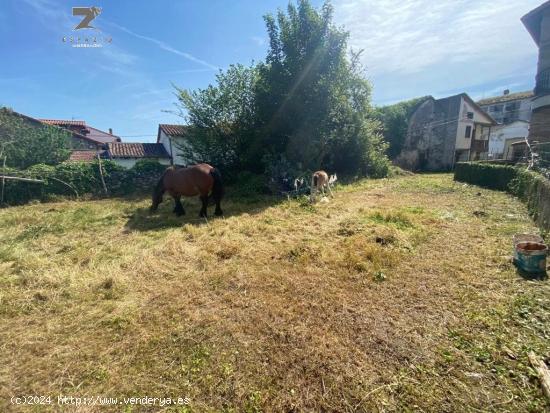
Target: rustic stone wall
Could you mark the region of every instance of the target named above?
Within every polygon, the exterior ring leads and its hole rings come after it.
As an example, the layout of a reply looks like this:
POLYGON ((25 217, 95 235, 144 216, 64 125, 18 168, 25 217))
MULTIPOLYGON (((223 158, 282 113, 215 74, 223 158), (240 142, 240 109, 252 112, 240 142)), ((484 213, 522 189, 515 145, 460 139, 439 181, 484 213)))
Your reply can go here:
POLYGON ((430 99, 423 103, 413 114, 409 120, 409 127, 403 150, 396 160, 397 164, 406 170, 439 171, 449 170, 453 168, 458 124, 458 117, 460 112, 461 96, 457 96, 438 100, 430 99))

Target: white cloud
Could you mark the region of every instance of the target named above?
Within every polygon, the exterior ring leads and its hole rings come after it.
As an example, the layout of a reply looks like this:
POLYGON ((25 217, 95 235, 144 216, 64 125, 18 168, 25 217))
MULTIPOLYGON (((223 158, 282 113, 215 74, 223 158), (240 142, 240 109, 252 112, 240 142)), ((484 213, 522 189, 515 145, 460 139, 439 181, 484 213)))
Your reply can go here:
POLYGON ((192 54, 178 50, 164 42, 163 41, 136 33, 125 27, 111 22, 107 22, 112 26, 136 38, 148 41, 156 45, 163 50, 167 51, 174 54, 181 56, 195 63, 197 63, 210 69, 217 70, 218 67, 194 56, 192 54))
POLYGON ((46 26, 51 29, 62 30, 60 31, 66 30, 74 26, 66 9, 71 10, 67 7, 63 7, 56 3, 50 0, 23 0, 23 2, 35 11, 34 17, 38 18, 44 26, 46 26))
POLYGON ((413 82, 418 78, 426 82, 432 71, 434 82, 432 90, 417 91, 417 94, 424 94, 492 81, 525 72, 525 63, 532 60, 536 53, 536 48, 520 20, 523 15, 540 4, 542 0, 441 0, 437 2, 430 0, 335 0, 335 21, 350 32, 350 46, 354 49, 364 49, 362 60, 377 87, 377 79, 383 78, 384 86, 392 76, 399 88, 399 82, 413 82))
POLYGON ((102 48, 101 47, 101 52, 106 59, 110 62, 113 62, 119 65, 133 65, 138 59, 138 57, 112 44, 109 44, 102 48))
POLYGON ((387 72, 415 73, 433 64, 443 62, 460 63, 482 59, 499 59, 499 56, 511 54, 519 58, 533 52, 525 48, 524 40, 526 32, 518 18, 539 4, 541 0, 523 0, 519 2, 507 0, 466 0, 433 2, 433 0, 336 0, 335 5, 337 22, 344 24, 346 29, 351 32, 350 45, 356 49, 365 49, 364 59, 372 73, 387 72))

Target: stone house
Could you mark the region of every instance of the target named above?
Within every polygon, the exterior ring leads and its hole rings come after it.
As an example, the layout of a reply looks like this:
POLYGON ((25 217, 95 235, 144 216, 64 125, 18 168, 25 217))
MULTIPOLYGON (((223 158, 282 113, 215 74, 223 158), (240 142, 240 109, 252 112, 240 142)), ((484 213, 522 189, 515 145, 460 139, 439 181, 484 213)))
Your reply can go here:
POLYGON ((121 142, 121 138, 113 134, 112 129, 106 132, 90 126, 83 120, 69 120, 47 119, 38 119, 40 122, 68 130, 72 134, 71 143, 71 150, 70 161, 91 161, 97 158, 98 155, 103 156, 106 148, 106 144, 112 142, 121 142))
POLYGON ((457 95, 440 99, 436 99, 431 96, 418 107, 410 118, 407 134, 403 150, 397 159, 397 163, 403 168, 411 170, 442 171, 452 169, 457 161, 475 160, 488 157, 490 129, 496 125, 495 120, 480 107, 465 92, 457 95))
POLYGON ((105 149, 105 143, 113 141, 120 141, 119 137, 112 134, 111 130, 109 134, 85 124, 85 122, 80 120, 66 120, 38 119, 16 112, 10 109, 2 108, 0 110, 7 111, 11 116, 15 116, 22 120, 28 125, 34 127, 43 127, 47 125, 54 128, 58 128, 66 130, 70 133, 70 139, 68 143, 71 152, 69 160, 76 161, 90 161, 97 158, 98 154, 101 156, 105 149))

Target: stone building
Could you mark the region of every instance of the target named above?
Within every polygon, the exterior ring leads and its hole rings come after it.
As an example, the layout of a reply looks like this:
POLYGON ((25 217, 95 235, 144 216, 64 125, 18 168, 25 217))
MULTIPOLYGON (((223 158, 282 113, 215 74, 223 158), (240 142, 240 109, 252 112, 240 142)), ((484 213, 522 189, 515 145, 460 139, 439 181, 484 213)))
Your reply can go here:
POLYGON ((490 130, 496 123, 493 118, 484 111, 467 95, 463 93, 457 95, 441 99, 430 97, 418 107, 409 120, 408 132, 402 152, 397 159, 397 163, 402 167, 409 170, 442 171, 453 169, 455 162, 487 158, 490 130))
POLYGON ((530 142, 550 142, 550 0, 543 4, 526 15, 521 20, 533 38, 539 49, 538 67, 537 71, 535 93, 532 103, 532 115, 529 136, 530 142))

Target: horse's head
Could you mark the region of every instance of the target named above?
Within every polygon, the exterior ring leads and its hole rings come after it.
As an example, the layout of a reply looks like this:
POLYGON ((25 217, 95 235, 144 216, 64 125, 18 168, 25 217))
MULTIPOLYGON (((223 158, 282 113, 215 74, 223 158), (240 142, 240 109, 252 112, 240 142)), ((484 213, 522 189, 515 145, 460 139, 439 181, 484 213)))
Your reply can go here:
POLYGON ((158 195, 157 193, 154 193, 152 199, 152 204, 149 210, 151 211, 149 212, 153 212, 157 211, 158 207, 159 204, 162 203, 162 198, 163 198, 162 194, 158 195))
POLYGON ((165 191, 163 182, 164 176, 169 170, 171 168, 168 168, 158 182, 154 189, 152 197, 152 204, 150 208, 150 212, 155 212, 157 209, 159 204, 162 203, 163 199, 163 195, 165 191))
POLYGON ((331 175, 329 179, 329 184, 333 184, 337 181, 338 177, 337 179, 337 175, 336 173, 332 175, 331 175))

